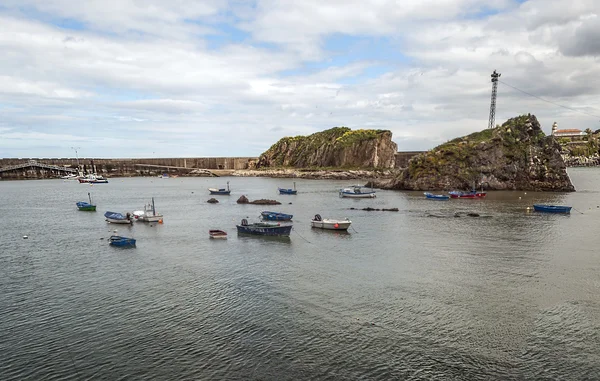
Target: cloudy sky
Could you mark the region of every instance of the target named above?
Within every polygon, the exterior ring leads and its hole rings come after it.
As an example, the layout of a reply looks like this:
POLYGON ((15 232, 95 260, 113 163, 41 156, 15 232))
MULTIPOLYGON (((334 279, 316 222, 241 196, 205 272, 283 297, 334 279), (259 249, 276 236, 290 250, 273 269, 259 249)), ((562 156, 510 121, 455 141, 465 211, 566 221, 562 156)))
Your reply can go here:
POLYGON ((454 137, 486 128, 488 121, 492 70, 503 73, 499 86, 497 122, 522 113, 534 113, 548 133, 553 120, 562 128, 600 129, 600 23, 599 0, 324 0, 193 0, 0 0, 0 157, 74 157, 74 146, 82 157, 132 157, 257 156, 282 136, 306 134, 336 126, 391 129, 400 150, 425 150, 454 137), (569 108, 560 107, 521 93, 509 85, 569 108))

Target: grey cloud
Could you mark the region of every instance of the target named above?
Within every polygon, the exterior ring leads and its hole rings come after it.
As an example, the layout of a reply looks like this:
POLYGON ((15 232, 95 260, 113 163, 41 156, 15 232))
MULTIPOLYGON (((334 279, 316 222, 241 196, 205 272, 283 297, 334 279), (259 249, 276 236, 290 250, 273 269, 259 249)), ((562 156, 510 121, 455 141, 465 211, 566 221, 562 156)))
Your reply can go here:
POLYGON ((580 26, 577 27, 572 35, 560 38, 559 43, 560 51, 567 56, 600 56, 600 17, 593 17, 583 21, 580 26))

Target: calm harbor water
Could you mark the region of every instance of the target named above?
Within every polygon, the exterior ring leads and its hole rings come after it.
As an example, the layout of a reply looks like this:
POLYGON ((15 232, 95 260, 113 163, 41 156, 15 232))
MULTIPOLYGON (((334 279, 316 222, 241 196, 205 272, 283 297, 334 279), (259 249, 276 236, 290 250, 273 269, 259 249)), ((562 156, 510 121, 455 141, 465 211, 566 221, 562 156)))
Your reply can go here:
POLYGON ((292 180, 253 178, 126 178, 92 186, 59 180, 0 182, 0 380, 133 380, 144 379, 171 380, 435 379, 484 380, 493 379, 598 379, 600 375, 600 261, 598 231, 600 219, 600 169, 570 169, 577 193, 491 192, 486 200, 428 201, 418 192, 379 191, 376 199, 363 200, 339 199, 336 190, 350 182, 297 180, 298 196, 277 195, 277 186, 292 187, 292 180), (294 214, 294 229, 289 240, 237 236, 234 225, 244 218, 255 221, 264 209, 294 214), (102 215, 106 210, 123 212, 141 209, 154 196, 157 210, 164 215, 164 224, 107 225, 102 215), (351 218, 353 227, 348 234, 310 229, 310 218, 318 212, 325 218, 351 218), (526 209, 534 203, 568 204, 575 208, 570 216, 539 214, 526 209), (109 247, 106 239, 113 229, 138 240, 137 248, 126 250, 109 247), (251 198, 277 198, 284 205, 265 207, 234 203, 242 193, 251 198), (233 196, 217 196, 222 203, 210 205, 207 187, 223 186, 229 179, 233 196), (89 191, 98 207, 98 213, 78 212, 74 202, 86 200, 89 191), (228 241, 213 241, 207 237, 211 227, 229 231, 228 241), (398 207, 400 212, 371 212, 348 209, 368 207, 398 207), (478 212, 482 217, 454 217, 455 212, 478 212))

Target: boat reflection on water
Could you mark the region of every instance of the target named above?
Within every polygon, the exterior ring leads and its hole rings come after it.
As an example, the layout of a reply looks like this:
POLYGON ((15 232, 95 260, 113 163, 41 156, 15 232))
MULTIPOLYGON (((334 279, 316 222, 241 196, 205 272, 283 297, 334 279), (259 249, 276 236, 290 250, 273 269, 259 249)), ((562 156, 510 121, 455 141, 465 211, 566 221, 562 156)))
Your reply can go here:
POLYGON ((342 239, 348 239, 352 237, 352 234, 347 230, 336 230, 318 229, 314 228, 316 229, 311 229, 311 234, 327 236, 328 237, 338 237, 342 239))
POLYGON ((260 241, 277 243, 290 244, 291 240, 290 236, 271 236, 255 235, 242 233, 238 232, 238 239, 242 241, 249 241, 247 242, 254 241, 258 242, 260 241))

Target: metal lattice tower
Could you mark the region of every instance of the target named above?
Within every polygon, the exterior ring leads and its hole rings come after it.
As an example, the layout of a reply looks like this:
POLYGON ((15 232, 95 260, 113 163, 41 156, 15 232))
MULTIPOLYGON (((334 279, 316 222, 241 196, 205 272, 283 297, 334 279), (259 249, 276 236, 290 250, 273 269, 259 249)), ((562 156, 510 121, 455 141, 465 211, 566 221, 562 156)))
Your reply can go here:
POLYGON ((498 79, 501 75, 502 74, 496 72, 496 70, 495 69, 491 76, 492 87, 491 102, 489 119, 489 123, 488 128, 494 128, 495 126, 496 99, 497 95, 497 89, 498 79))

